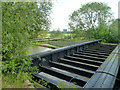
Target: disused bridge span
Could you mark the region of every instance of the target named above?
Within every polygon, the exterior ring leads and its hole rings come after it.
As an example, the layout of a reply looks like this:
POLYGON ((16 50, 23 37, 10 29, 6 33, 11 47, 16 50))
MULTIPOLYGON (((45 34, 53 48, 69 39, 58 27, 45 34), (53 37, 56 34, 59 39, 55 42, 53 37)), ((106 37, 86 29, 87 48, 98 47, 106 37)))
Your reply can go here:
POLYGON ((101 39, 98 40, 90 41, 79 44, 69 46, 42 53, 39 53, 30 57, 34 58, 33 59, 33 65, 31 66, 37 66, 39 67, 39 71, 38 74, 34 74, 34 77, 38 80, 43 78, 44 80, 49 82, 48 86, 49 84, 50 86, 51 84, 52 88, 57 88, 61 81, 66 81, 66 82, 69 86, 60 86, 63 88, 70 88, 70 86, 72 86, 79 88, 113 88, 115 83, 116 78, 120 64, 118 53, 119 53, 119 45, 114 45, 100 44, 101 40, 101 39), (38 60, 38 57, 41 57, 41 60, 38 60), (76 82, 76 84, 71 83, 73 82, 76 82))

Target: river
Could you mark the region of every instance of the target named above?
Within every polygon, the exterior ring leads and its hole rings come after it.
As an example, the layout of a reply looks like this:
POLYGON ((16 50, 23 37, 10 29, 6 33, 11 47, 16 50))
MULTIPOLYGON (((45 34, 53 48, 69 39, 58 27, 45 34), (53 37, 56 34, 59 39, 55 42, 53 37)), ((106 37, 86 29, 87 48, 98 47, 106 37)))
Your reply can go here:
POLYGON ((49 50, 53 50, 50 48, 38 46, 32 46, 34 47, 29 47, 28 51, 28 55, 32 55, 37 53, 44 52, 49 50))

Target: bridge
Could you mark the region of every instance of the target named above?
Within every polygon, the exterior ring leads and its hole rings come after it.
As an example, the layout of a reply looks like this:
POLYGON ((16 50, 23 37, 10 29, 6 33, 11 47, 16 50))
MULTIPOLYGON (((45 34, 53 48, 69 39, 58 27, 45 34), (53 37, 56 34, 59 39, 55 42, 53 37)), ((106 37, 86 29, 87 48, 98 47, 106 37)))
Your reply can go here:
POLYGON ((49 82, 48 85, 49 85, 54 89, 56 89, 58 85, 59 85, 62 80, 64 82, 68 85, 62 85, 61 88, 70 88, 70 86, 73 86, 75 88, 113 88, 115 85, 116 80, 120 65, 119 54, 120 45, 113 45, 101 44, 101 39, 98 40, 90 41, 78 44, 60 48, 49 51, 43 53, 39 53, 31 56, 33 59, 33 64, 30 66, 38 66, 39 68, 39 72, 38 70, 37 74, 33 74, 34 78, 38 80, 43 78, 44 80, 49 82), (42 58, 41 59, 40 61, 38 57, 42 58))

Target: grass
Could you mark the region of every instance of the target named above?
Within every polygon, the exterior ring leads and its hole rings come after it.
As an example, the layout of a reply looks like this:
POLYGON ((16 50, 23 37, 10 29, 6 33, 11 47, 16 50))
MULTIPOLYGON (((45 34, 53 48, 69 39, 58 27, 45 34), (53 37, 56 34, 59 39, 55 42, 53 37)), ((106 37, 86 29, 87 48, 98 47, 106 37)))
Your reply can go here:
POLYGON ((64 33, 64 36, 70 36, 70 33, 64 33))
POLYGON ((30 76, 29 78, 27 73, 22 73, 18 79, 17 76, 13 74, 10 73, 6 75, 3 74, 2 77, 2 88, 30 88, 30 86, 37 88, 41 88, 44 86, 42 86, 36 82, 34 80, 30 79, 30 76), (29 82, 29 83, 26 83, 27 79, 29 82), (30 80, 31 81, 29 81, 29 80, 30 80))
MULTIPOLYGON (((48 41, 35 41, 37 42, 32 42, 33 47, 34 45, 39 46, 51 48, 53 49, 60 48, 60 46, 57 46, 47 42, 48 41)), ((85 37, 79 37, 73 38, 73 35, 71 35, 72 37, 68 39, 69 38, 65 39, 61 39, 56 41, 64 41, 71 42, 82 41, 86 40, 85 41, 95 40, 93 39, 89 39, 89 40, 85 37)), ((70 36, 70 33, 64 33, 64 36, 70 36)))
POLYGON ((25 82, 26 78, 25 80, 26 75, 24 74, 25 75, 20 75, 22 76, 18 79, 17 80, 17 76, 9 73, 10 74, 4 75, 3 73, 2 78, 2 88, 23 88, 27 86, 25 83, 25 82))
POLYGON ((82 40, 86 40, 85 39, 84 37, 75 38, 71 37, 70 39, 62 39, 58 41, 66 41, 73 42, 82 40))
MULTIPOLYGON (((54 45, 50 43, 46 42, 48 41, 45 41, 41 42, 32 42, 33 47, 34 45, 39 46, 51 48, 56 49, 56 48, 60 48, 61 46, 54 45)), ((88 41, 89 40, 84 38, 86 37, 78 37, 76 38, 64 39, 56 40, 59 41, 63 41, 74 42, 84 40, 88 41)), ((68 35, 70 34, 63 34, 67 36, 68 35)), ((92 38, 91 40, 93 40, 92 38)))

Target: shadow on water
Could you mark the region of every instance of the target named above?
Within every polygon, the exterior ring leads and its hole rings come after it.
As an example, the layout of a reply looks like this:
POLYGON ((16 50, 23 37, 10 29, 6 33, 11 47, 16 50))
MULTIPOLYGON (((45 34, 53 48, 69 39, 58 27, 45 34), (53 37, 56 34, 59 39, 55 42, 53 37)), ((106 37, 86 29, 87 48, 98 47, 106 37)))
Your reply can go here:
POLYGON ((28 55, 32 55, 38 53, 48 51, 53 49, 51 48, 44 47, 38 46, 32 46, 34 47, 29 47, 28 52, 27 56, 28 55))

